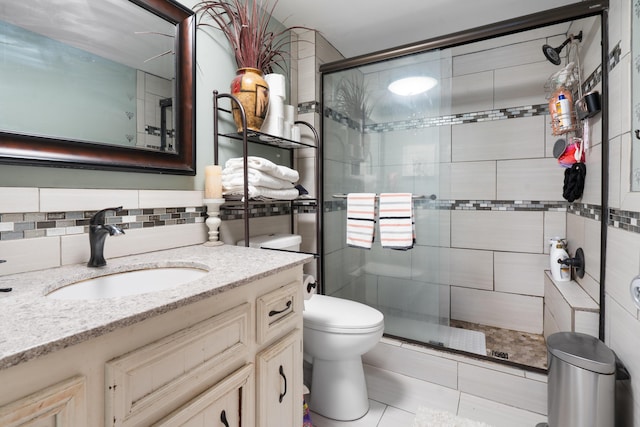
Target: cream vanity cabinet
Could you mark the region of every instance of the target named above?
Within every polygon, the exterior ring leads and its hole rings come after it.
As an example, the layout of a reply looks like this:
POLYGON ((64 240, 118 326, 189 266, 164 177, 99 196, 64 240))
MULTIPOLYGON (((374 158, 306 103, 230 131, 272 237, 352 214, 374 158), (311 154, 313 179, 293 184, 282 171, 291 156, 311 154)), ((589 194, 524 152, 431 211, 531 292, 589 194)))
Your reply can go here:
POLYGON ((36 425, 55 425, 60 427, 111 426, 161 426, 298 427, 302 421, 302 267, 298 266, 221 293, 28 362, 0 371, 0 387, 26 380, 16 388, 19 398, 7 403, 0 390, 0 426, 33 425, 36 419, 47 420, 36 425))

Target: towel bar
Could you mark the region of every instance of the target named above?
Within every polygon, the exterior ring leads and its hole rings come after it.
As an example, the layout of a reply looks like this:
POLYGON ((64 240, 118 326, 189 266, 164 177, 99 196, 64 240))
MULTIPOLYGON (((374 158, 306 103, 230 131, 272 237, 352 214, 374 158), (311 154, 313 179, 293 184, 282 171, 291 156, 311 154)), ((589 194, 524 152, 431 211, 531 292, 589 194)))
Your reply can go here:
MULTIPOLYGON (((436 194, 432 194, 428 196, 422 195, 414 195, 413 194, 412 199, 423 199, 427 198, 431 200, 436 200, 437 198, 436 194)), ((347 194, 333 194, 332 197, 334 198, 341 199, 345 199, 347 198, 347 194)), ((376 195, 376 199, 380 196, 376 195)))

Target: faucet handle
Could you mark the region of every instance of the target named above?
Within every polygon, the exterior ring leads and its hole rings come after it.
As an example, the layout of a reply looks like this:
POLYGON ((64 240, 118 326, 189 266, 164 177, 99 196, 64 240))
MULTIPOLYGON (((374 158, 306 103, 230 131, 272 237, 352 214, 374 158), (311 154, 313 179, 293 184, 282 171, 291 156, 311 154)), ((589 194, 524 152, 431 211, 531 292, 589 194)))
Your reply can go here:
POLYGON ((112 211, 116 212, 122 209, 122 205, 118 207, 106 208, 96 212, 91 218, 90 221, 90 225, 97 225, 104 224, 105 218, 105 213, 108 211, 112 211))

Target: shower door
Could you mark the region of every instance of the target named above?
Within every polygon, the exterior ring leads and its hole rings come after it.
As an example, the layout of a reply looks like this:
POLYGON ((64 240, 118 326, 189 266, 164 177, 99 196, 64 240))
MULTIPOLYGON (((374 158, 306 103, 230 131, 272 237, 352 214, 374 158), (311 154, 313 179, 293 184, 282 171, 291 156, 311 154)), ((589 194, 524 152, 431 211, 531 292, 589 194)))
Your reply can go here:
POLYGON ((449 219, 448 200, 442 198, 448 183, 440 177, 450 155, 451 125, 445 118, 450 111, 451 56, 449 50, 438 50, 412 56, 323 75, 323 144, 324 206, 323 219, 324 241, 324 290, 326 294, 359 301, 376 308, 385 314, 385 334, 417 341, 456 348, 458 339, 450 335, 459 331, 449 328, 449 305, 448 265, 449 219), (412 193, 416 236, 416 245, 407 251, 382 248, 376 222, 376 237, 370 250, 346 246, 346 194, 363 193, 412 193), (390 83, 410 77, 424 79, 434 87, 421 92, 415 84, 409 86, 410 95, 402 95, 391 92, 390 83))

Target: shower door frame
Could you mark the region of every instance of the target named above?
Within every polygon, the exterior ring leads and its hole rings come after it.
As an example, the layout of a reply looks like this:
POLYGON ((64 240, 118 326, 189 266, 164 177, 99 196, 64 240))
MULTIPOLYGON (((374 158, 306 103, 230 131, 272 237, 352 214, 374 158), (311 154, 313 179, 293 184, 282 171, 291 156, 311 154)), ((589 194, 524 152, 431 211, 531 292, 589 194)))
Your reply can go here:
MULTIPOLYGON (((320 65, 320 94, 324 93, 324 74, 341 71, 438 49, 443 49, 508 35, 573 20, 596 16, 600 16, 601 44, 601 58, 600 67, 602 71, 601 118, 602 143, 601 176, 601 206, 602 212, 600 232, 600 283, 599 339, 604 341, 606 253, 608 206, 608 176, 609 152, 608 129, 609 125, 608 112, 608 62, 609 52, 608 29, 609 0, 597 1, 589 0, 543 11, 426 40, 320 65)), ((318 261, 319 276, 324 277, 324 213, 323 163, 324 155, 324 144, 321 143, 317 153, 318 191, 318 209, 321 209, 320 216, 318 250, 320 257, 318 261)), ((320 114, 320 129, 324 129, 324 114, 320 114)), ((324 285, 322 281, 318 292, 325 293, 324 285)), ((507 364, 509 362, 492 359, 507 364)), ((321 112, 325 109, 321 104, 321 112)), ((446 351, 459 352, 452 349, 446 351)))

